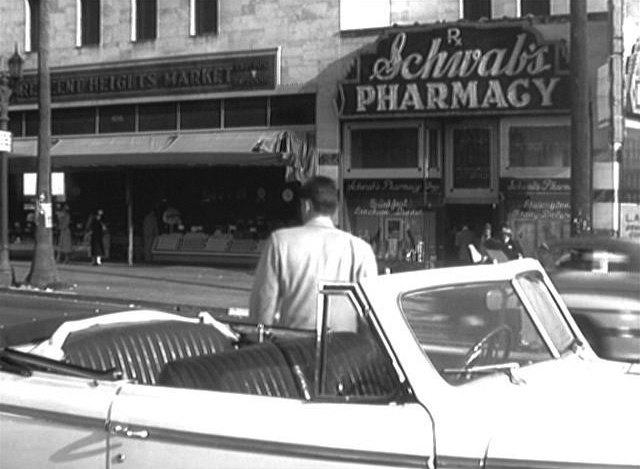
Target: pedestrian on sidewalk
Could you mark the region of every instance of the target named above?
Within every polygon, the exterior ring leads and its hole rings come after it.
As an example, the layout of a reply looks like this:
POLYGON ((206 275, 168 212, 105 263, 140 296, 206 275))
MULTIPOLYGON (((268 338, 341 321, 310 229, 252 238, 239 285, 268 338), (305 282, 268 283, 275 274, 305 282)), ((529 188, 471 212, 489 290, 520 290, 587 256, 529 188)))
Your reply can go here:
POLYGON ((68 204, 64 203, 57 213, 58 237, 56 260, 59 263, 64 263, 68 262, 72 247, 72 242, 70 225, 71 219, 68 204))
POLYGON ((143 222, 143 239, 144 261, 149 263, 152 259, 152 251, 153 243, 159 232, 158 220, 154 209, 152 208, 145 216, 143 222))
POLYGON ((455 246, 458 250, 458 262, 462 265, 468 264, 472 262, 471 255, 469 250, 469 246, 474 243, 475 235, 466 222, 465 221, 461 230, 456 233, 454 242, 455 246))
POLYGON ((90 240, 90 249, 92 261, 92 265, 102 265, 102 259, 105 255, 104 240, 104 236, 106 229, 103 219, 103 215, 104 213, 102 209, 98 209, 95 214, 91 216, 88 222, 89 226, 90 240))
MULTIPOLYGON (((316 314, 318 289, 320 280, 337 281, 356 281, 364 277, 377 275, 376 258, 370 245, 361 239, 335 227, 332 220, 338 206, 338 191, 334 180, 323 176, 315 176, 301 188, 300 197, 304 203, 306 223, 302 226, 278 229, 271 234, 264 248, 256 270, 249 306, 251 317, 261 324, 312 330, 316 328, 316 314)), ((333 330, 356 330, 356 319, 354 315, 347 316, 345 310, 345 316, 337 315, 338 322, 330 321, 333 330)))

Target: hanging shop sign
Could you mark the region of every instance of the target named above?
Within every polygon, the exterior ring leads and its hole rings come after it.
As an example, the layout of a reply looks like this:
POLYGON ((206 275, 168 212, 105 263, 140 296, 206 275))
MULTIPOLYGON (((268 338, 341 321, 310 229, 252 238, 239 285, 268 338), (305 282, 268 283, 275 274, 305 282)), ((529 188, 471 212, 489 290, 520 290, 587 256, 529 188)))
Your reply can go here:
POLYGON ((626 72, 626 78, 625 82, 626 86, 626 95, 625 100, 626 106, 626 111, 629 116, 636 117, 640 117, 640 38, 638 38, 632 48, 631 53, 627 59, 626 72))
MULTIPOLYGON (((160 62, 134 62, 96 68, 59 71, 53 70, 51 74, 51 92, 53 101, 75 101, 85 99, 106 99, 175 94, 182 94, 247 90, 272 90, 278 85, 278 50, 266 50, 231 56, 214 55, 160 62)), ((31 103, 37 101, 38 89, 37 74, 27 74, 12 95, 16 104, 31 103)))
POLYGON ((375 45, 375 53, 358 56, 348 77, 339 87, 337 104, 342 116, 348 116, 419 113, 436 114, 440 113, 497 112, 533 110, 540 111, 569 109, 569 68, 564 44, 559 42, 545 42, 534 28, 518 24, 509 26, 471 25, 441 26, 391 31, 380 38, 375 45))

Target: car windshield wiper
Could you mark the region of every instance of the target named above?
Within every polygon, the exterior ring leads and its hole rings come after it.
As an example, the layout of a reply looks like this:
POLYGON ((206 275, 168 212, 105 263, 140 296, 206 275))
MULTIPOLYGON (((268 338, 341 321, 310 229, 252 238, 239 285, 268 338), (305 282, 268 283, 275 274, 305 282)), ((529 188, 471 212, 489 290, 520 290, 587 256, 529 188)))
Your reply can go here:
POLYGON ((513 371, 521 367, 517 362, 510 362, 506 363, 458 368, 445 368, 439 371, 443 374, 451 374, 468 375, 466 376, 477 374, 492 374, 497 372, 501 372, 505 373, 513 384, 525 384, 525 381, 521 378, 514 375, 513 371))
POLYGON ((31 376, 32 372, 36 370, 52 372, 90 379, 115 381, 122 378, 122 373, 118 370, 113 369, 105 370, 94 370, 71 364, 57 361, 49 358, 22 352, 8 348, 0 349, 0 366, 7 371, 13 372, 26 376, 31 376))

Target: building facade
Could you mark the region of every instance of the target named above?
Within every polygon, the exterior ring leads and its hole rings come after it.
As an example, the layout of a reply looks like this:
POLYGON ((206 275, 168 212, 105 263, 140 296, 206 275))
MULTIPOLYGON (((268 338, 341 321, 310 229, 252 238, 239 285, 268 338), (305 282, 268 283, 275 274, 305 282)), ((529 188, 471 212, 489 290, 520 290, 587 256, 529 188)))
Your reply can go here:
MULTIPOLYGON (((91 210, 105 209, 116 258, 134 241, 136 257, 141 257, 142 219, 153 208, 160 215, 170 205, 181 214, 175 226, 161 223, 161 231, 181 231, 165 238, 155 253, 157 259, 221 260, 229 251, 258 253, 261 241, 271 229, 299 221, 295 187, 309 174, 318 172, 334 177, 343 189, 339 224, 371 242, 382 264, 398 269, 457 261, 455 233, 465 223, 478 232, 484 224, 510 224, 528 255, 544 242, 570 234, 570 149, 569 0, 414 1, 392 0, 239 0, 232 2, 209 0, 150 1, 51 0, 52 160, 54 171, 64 173, 64 196, 80 229, 91 210)), ((25 59, 25 78, 15 92, 10 114, 15 143, 10 160, 11 222, 26 222, 31 204, 25 193, 25 175, 34 169, 37 129, 37 16, 30 0, 0 6, 2 55, 10 55, 16 42, 25 59)), ((609 1, 588 1, 588 51, 590 98, 597 112, 599 69, 610 54, 609 1)), ((609 161, 610 131, 593 121, 591 136, 593 161, 609 161)), ((609 221, 593 221, 607 231, 609 221)))

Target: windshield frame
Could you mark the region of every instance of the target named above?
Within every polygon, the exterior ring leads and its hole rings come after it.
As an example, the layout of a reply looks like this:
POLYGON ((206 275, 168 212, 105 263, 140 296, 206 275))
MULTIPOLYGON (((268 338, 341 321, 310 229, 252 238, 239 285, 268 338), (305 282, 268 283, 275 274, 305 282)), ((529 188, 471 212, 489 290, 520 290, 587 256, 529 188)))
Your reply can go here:
POLYGON ((554 359, 560 358, 571 346, 578 339, 573 328, 566 318, 561 307, 552 291, 547 284, 544 277, 539 272, 531 271, 519 273, 511 282, 514 288, 524 305, 540 335, 541 335, 554 359), (550 332, 549 328, 545 326, 539 313, 537 308, 527 293, 526 289, 523 285, 523 281, 528 281, 528 276, 534 276, 539 277, 539 281, 544 285, 545 290, 548 294, 554 309, 561 319, 558 324, 562 324, 564 330, 568 331, 571 338, 567 344, 557 344, 550 332))

